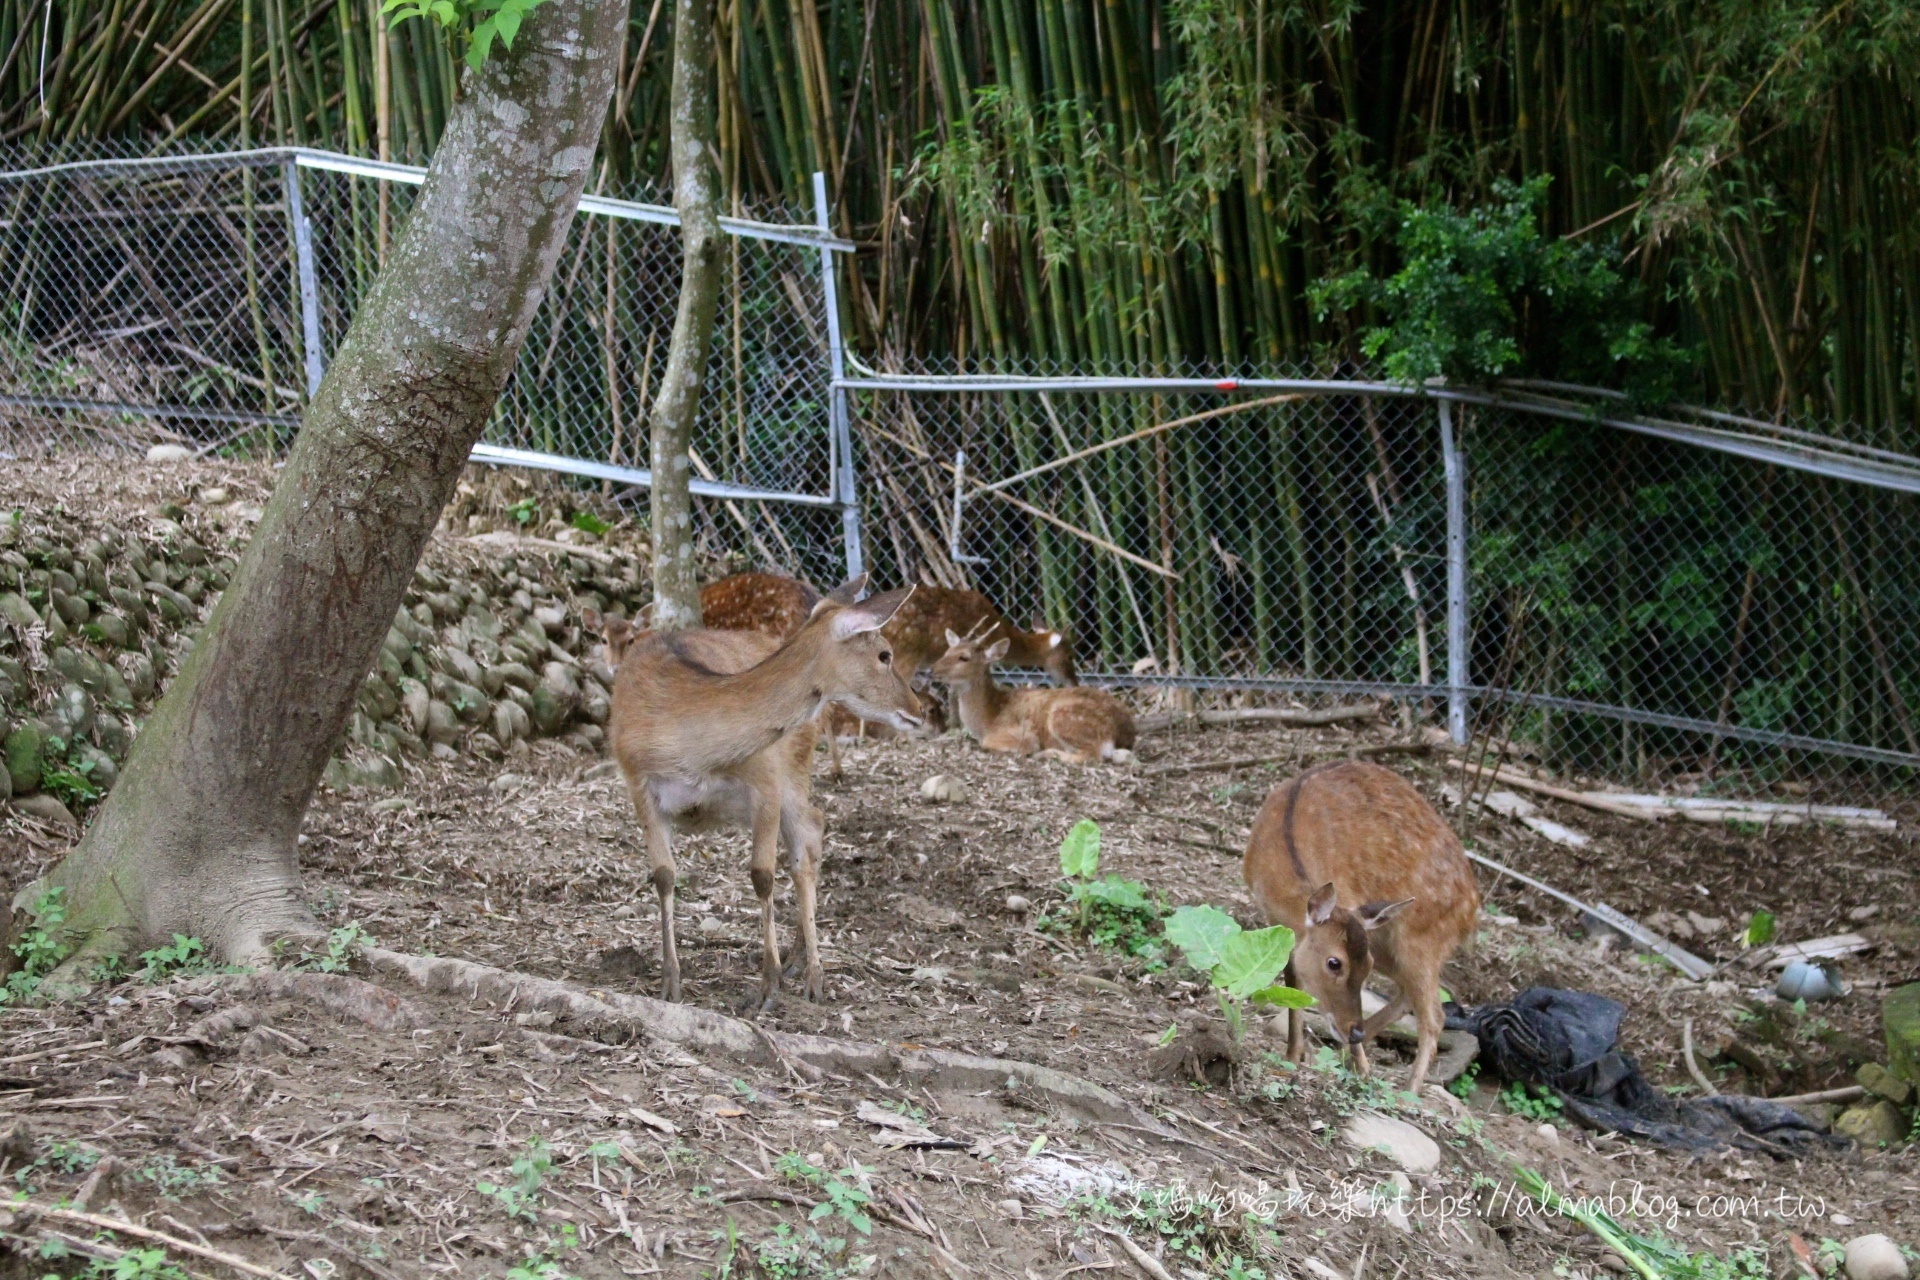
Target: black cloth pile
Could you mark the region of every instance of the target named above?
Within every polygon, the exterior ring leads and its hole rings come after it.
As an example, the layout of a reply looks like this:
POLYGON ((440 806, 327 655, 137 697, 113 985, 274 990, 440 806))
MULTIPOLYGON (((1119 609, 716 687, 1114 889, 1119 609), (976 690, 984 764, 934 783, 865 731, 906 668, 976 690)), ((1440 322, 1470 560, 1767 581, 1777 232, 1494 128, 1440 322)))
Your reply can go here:
POLYGON ((1592 993, 1537 987, 1526 990, 1510 1003, 1483 1005, 1468 1011, 1448 1004, 1446 1027, 1475 1034, 1484 1066, 1505 1080, 1548 1087, 1559 1096, 1568 1115, 1590 1129, 1643 1139, 1665 1146, 1701 1152, 1729 1145, 1785 1158, 1810 1145, 1845 1145, 1846 1140, 1823 1134, 1791 1108, 1764 1099, 1735 1095, 1676 1100, 1646 1081, 1633 1057, 1617 1048, 1619 1027, 1626 1008, 1618 1002, 1592 993))

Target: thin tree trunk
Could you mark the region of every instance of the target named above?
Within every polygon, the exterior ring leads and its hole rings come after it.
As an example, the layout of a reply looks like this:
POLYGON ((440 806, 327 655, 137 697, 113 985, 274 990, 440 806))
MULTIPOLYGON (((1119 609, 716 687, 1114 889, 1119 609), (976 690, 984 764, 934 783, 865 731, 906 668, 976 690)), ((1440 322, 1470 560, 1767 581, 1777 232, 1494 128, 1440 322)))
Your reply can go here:
POLYGON ((300 822, 425 545, 513 365, 573 219, 612 87, 624 3, 607 0, 551 0, 531 14, 512 51, 498 51, 453 113, 416 207, 313 401, 257 532, 174 682, 145 725, 119 779, 80 846, 42 882, 24 889, 14 912, 52 885, 66 889, 69 927, 85 941, 65 972, 83 976, 98 956, 128 952, 177 932, 201 938, 214 956, 237 963, 263 959, 275 937, 314 931, 301 891, 295 843, 300 822))
POLYGON ((650 623, 659 631, 701 626, 698 580, 693 551, 689 448, 704 385, 720 283, 721 247, 716 184, 711 162, 715 149, 712 80, 714 0, 676 0, 671 111, 671 142, 676 204, 681 220, 683 270, 678 307, 666 366, 651 418, 652 517, 654 601, 650 623))

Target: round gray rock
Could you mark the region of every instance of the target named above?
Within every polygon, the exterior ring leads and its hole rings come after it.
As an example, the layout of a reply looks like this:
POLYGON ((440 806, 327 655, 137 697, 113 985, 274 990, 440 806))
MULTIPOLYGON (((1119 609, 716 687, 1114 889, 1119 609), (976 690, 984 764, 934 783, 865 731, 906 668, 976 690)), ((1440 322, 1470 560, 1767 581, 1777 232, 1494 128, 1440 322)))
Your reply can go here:
POLYGON ((1876 1233, 1854 1238, 1845 1244, 1844 1269, 1850 1280, 1905 1280, 1910 1274, 1909 1266, 1899 1247, 1887 1235, 1876 1233))
POLYGON ((149 463, 170 464, 185 462, 192 458, 192 451, 183 445, 162 443, 151 446, 146 454, 146 459, 149 463))
POLYGON ((1402 1120, 1371 1112, 1364 1112, 1355 1116, 1344 1131, 1345 1140, 1356 1149, 1380 1151, 1409 1172, 1426 1173, 1438 1168, 1442 1153, 1437 1143, 1421 1130, 1402 1120))

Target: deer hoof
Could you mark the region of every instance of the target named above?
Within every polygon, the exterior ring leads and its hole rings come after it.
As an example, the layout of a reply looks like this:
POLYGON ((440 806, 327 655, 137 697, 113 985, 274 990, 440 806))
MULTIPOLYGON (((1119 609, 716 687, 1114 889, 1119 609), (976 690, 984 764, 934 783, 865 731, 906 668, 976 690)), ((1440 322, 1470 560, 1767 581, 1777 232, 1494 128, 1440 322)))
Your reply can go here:
POLYGON ((805 988, 806 999, 817 1003, 825 1001, 825 992, 824 973, 822 968, 817 965, 810 968, 806 975, 805 988))

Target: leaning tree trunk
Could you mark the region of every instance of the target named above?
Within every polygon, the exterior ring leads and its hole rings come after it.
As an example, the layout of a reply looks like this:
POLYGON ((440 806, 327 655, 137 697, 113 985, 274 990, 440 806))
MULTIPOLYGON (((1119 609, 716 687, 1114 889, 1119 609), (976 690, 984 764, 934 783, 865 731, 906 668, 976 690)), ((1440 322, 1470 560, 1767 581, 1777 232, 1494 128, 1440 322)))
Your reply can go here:
POLYGON ((314 930, 301 894, 295 842, 304 812, 440 514, 513 366, 572 222, 615 78, 624 0, 550 0, 532 13, 510 52, 498 49, 453 111, 413 213, 314 400, 252 542, 80 846, 44 880, 16 898, 16 915, 47 886, 65 887, 69 926, 84 942, 66 972, 84 975, 80 960, 132 950, 175 932, 199 937, 214 957, 240 962, 260 957, 275 937, 314 930))
POLYGON ((655 629, 672 630, 701 626, 699 584, 693 555, 690 446, 705 377, 718 296, 721 242, 715 176, 710 158, 715 150, 712 77, 714 0, 676 0, 671 98, 671 143, 676 205, 681 221, 683 275, 669 357, 651 417, 651 497, 654 601, 650 620, 655 629))

